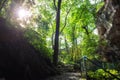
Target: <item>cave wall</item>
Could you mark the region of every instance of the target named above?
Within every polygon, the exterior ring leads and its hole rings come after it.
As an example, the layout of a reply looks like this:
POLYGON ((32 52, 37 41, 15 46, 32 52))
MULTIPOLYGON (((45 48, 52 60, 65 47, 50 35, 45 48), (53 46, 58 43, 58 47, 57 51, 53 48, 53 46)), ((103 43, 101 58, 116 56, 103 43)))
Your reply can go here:
POLYGON ((98 33, 100 37, 100 41, 98 42, 100 42, 99 46, 101 47, 99 47, 101 51, 98 53, 100 53, 108 59, 108 61, 113 61, 120 60, 120 1, 118 0, 104 0, 104 4, 105 3, 103 7, 97 12, 97 17, 96 24, 98 31, 98 33), (101 42, 106 41, 106 43, 104 46, 103 43, 101 42))

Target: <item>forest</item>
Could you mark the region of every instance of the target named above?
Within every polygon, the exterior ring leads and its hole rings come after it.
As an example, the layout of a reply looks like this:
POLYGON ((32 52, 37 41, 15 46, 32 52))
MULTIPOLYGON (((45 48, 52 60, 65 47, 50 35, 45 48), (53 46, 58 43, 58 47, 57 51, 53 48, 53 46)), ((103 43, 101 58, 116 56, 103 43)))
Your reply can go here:
POLYGON ((0 80, 120 80, 120 22, 120 0, 0 0, 0 80))

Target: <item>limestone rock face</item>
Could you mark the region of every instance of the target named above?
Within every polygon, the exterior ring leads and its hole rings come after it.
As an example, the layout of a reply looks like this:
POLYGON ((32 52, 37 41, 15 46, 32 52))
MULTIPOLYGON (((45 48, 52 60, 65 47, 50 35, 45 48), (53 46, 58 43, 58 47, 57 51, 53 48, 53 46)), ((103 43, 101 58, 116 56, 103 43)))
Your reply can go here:
MULTIPOLYGON (((108 52, 110 56, 111 54, 112 58, 111 58, 113 61, 113 57, 118 60, 120 60, 119 56, 120 58, 120 1, 118 0, 104 0, 105 4, 98 12, 97 14, 98 18, 97 19, 96 24, 100 38, 100 42, 102 42, 104 40, 106 41, 106 45, 103 45, 103 48, 101 47, 103 49, 100 49, 104 51, 101 51, 104 53, 102 54, 107 54, 107 58, 108 56, 108 52), (104 48, 105 47, 107 48, 104 48)), ((100 44, 101 45, 102 47, 102 44, 100 44)))

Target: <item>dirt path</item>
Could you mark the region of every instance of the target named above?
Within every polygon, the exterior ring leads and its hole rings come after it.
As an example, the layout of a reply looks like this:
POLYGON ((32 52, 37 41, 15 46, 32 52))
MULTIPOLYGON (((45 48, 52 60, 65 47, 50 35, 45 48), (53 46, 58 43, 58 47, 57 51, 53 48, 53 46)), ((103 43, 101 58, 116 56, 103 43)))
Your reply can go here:
POLYGON ((56 76, 46 79, 47 80, 86 80, 84 79, 80 79, 80 75, 81 77, 80 73, 68 72, 66 73, 64 73, 60 75, 56 76))
MULTIPOLYGON (((64 73, 60 75, 55 76, 45 79, 46 80, 87 80, 85 79, 81 79, 81 77, 80 73, 76 72, 68 72, 64 73)), ((0 80, 4 80, 6 79, 2 78, 0 80)))

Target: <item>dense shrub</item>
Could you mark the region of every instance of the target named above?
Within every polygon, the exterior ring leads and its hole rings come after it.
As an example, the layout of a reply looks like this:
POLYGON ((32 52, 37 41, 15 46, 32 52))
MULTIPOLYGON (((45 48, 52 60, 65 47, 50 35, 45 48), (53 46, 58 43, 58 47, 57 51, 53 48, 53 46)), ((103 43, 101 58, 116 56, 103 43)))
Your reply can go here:
POLYGON ((113 69, 107 69, 105 72, 103 69, 99 69, 95 71, 96 72, 90 71, 88 73, 88 75, 91 80, 118 80, 116 78, 111 75, 112 74, 117 77, 120 78, 119 75, 118 71, 113 69), (106 73, 106 71, 107 71, 107 72, 106 73), (110 75, 110 73, 111 73, 111 74, 110 75))

